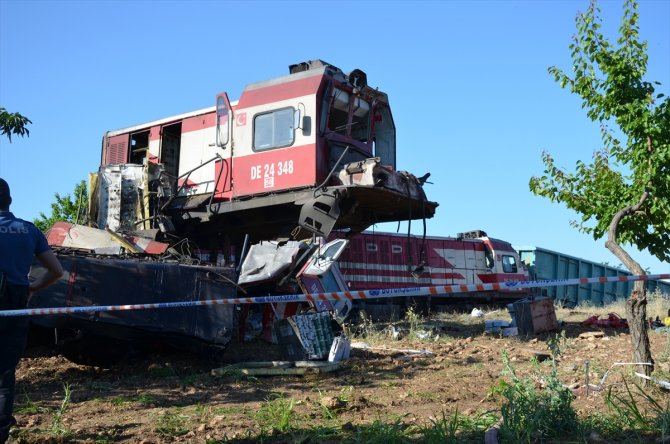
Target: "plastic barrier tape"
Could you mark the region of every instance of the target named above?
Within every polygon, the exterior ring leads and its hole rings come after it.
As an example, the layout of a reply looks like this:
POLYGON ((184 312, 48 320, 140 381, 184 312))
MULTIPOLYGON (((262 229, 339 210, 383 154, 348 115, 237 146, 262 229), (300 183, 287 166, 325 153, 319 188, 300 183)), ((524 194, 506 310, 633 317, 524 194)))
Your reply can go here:
POLYGON ((264 303, 317 301, 321 300, 360 299, 365 300, 401 296, 419 297, 424 296, 438 296, 479 291, 494 291, 571 285, 648 280, 670 279, 670 274, 659 274, 655 275, 637 275, 606 277, 564 279, 552 280, 528 281, 511 281, 502 283, 436 286, 407 288, 336 292, 308 294, 281 295, 207 300, 121 305, 92 306, 82 307, 63 307, 32 309, 24 309, 0 311, 0 317, 49 315, 96 312, 186 307, 232 304, 249 304, 264 303))

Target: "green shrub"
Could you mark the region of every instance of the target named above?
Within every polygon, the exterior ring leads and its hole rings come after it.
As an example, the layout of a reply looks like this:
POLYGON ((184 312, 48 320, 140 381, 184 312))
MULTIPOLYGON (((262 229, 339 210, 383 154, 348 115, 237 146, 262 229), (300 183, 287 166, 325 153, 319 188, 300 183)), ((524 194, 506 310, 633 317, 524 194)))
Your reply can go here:
POLYGON ((507 353, 503 351, 503 360, 505 367, 504 373, 511 378, 511 382, 501 384, 498 390, 504 398, 501 413, 503 420, 500 432, 506 442, 523 443, 528 443, 549 438, 555 438, 568 435, 573 437, 580 427, 577 415, 572 406, 573 394, 561 384, 557 377, 555 365, 548 376, 542 375, 535 364, 535 377, 520 378, 511 365, 507 353), (541 385, 538 381, 544 381, 541 385))

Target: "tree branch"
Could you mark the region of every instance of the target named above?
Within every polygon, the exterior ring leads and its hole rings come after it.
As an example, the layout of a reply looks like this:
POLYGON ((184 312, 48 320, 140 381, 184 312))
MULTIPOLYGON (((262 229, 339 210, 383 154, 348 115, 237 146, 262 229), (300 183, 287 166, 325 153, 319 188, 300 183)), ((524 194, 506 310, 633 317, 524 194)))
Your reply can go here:
POLYGON ((638 212, 649 196, 649 192, 644 190, 637 204, 625 207, 617 212, 613 217, 607 233, 608 238, 605 245, 616 257, 620 259, 625 266, 634 273, 639 275, 646 274, 642 268, 617 242, 617 228, 622 219, 627 216, 638 212))

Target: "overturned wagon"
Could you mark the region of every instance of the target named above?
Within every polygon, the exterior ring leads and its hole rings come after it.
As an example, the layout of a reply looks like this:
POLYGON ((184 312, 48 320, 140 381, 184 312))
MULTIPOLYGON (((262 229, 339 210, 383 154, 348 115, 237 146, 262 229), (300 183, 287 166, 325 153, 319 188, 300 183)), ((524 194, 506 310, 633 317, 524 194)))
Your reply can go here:
MULTIPOLYGON (((198 259, 181 256, 166 244, 126 235, 61 222, 52 227, 48 239, 67 245, 58 249, 57 254, 66 272, 57 284, 35 295, 30 302, 35 326, 54 331, 57 348, 69 359, 82 364, 105 365, 114 363, 130 349, 167 345, 219 357, 234 337, 245 334, 245 325, 251 313, 263 318, 265 327, 272 328, 272 321, 305 310, 331 312, 330 318, 344 319, 351 309, 351 301, 345 299, 337 302, 319 301, 313 304, 300 305, 285 302, 296 298, 262 296, 275 293, 342 291, 347 289, 336 265, 337 258, 347 245, 347 241, 339 239, 325 245, 318 242, 294 241, 269 241, 253 245, 240 268, 197 263, 198 259), (276 299, 271 307, 249 307, 272 298, 276 299), (122 250, 144 248, 144 253, 127 253, 122 250)), ((30 273, 35 278, 46 271, 37 264, 30 273)))
MULTIPOLYGON (((70 360, 83 364, 98 365, 112 363, 121 358, 134 343, 149 346, 156 344, 168 344, 213 355, 223 352, 235 334, 235 307, 230 304, 204 307, 185 307, 144 310, 119 310, 39 316, 31 318, 34 325, 54 331, 57 348, 70 360)), ((189 301, 234 298, 237 292, 234 284, 235 272, 231 268, 181 264, 177 262, 160 261, 143 258, 98 256, 77 254, 57 254, 67 274, 47 291, 37 293, 30 299, 29 308, 73 307, 127 304, 148 304, 160 302, 189 301)), ((35 267, 31 276, 37 276, 45 271, 40 267, 35 267)))

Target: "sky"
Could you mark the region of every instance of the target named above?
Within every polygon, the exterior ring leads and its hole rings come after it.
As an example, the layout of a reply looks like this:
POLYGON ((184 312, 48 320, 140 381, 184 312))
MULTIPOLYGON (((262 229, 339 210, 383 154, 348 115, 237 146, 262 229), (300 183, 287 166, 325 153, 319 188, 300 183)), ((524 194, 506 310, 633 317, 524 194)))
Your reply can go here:
MULTIPOLYGON (((215 105, 215 94, 224 91, 236 101, 246 84, 285 75, 290 64, 320 58, 348 72, 357 68, 367 72, 368 84, 388 93, 397 132, 397 167, 419 176, 431 172, 426 191, 429 199, 440 203, 435 217, 427 221, 427 235, 448 236, 478 228, 518 246, 536 246, 615 266, 620 262, 603 244, 569 226, 578 216, 563 206, 533 195, 528 188, 529 177, 542 174, 541 152, 550 151, 559 166, 572 170, 577 159, 587 161, 602 145, 598 125, 588 119, 579 98, 560 88, 546 69, 553 65, 570 71, 570 40, 575 32, 575 13, 588 7, 588 0, 359 1, 70 1, 0 0, 0 106, 31 118, 29 138, 0 139, 0 174, 12 187, 14 214, 27 220, 48 212, 55 193, 66 194, 99 166, 104 132, 215 105)), ((648 79, 662 82, 659 92, 670 92, 670 0, 640 0, 640 36, 649 42, 648 79)), ((624 5, 621 0, 600 0, 605 33, 615 40, 624 5)), ((633 248, 630 253, 651 273, 670 273, 670 265, 633 248)), ((421 223, 412 223, 413 232, 421 233, 421 223)), ((396 231, 394 224, 376 228, 396 231)))

